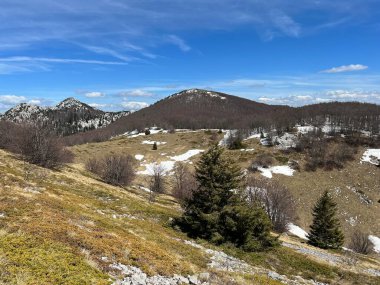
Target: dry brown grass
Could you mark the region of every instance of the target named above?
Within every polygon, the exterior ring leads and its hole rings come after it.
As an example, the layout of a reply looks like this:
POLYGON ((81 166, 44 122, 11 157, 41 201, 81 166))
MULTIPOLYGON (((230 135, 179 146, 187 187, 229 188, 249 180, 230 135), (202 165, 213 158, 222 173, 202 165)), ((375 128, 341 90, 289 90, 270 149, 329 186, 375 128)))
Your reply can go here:
MULTIPOLYGON (((134 182, 133 186, 125 189, 105 184, 98 180, 85 170, 83 166, 86 159, 100 153, 143 154, 148 162, 167 159, 161 153, 171 156, 181 154, 190 149, 206 149, 210 143, 210 134, 203 132, 192 133, 160 134, 127 139, 123 138, 103 143, 78 146, 72 148, 76 155, 76 162, 57 172, 34 167, 27 179, 24 174, 24 164, 7 153, 0 150, 0 213, 5 213, 5 217, 0 219, 0 238, 16 242, 24 243, 20 236, 31 240, 31 244, 38 249, 34 252, 41 261, 44 255, 62 256, 62 264, 55 268, 52 277, 63 276, 66 266, 74 260, 81 266, 83 274, 78 273, 78 280, 84 276, 94 280, 94 284, 99 284, 108 278, 104 273, 108 273, 108 265, 113 262, 136 265, 149 274, 184 274, 204 271, 209 258, 204 253, 175 239, 186 239, 184 235, 168 226, 169 219, 180 214, 178 203, 170 196, 162 195, 153 203, 149 203, 147 194, 134 186, 146 183, 146 177, 141 176, 134 182), (140 144, 142 140, 164 141, 168 143, 159 147, 158 151, 151 151, 151 145, 140 144), (101 257, 108 257, 107 262, 101 257)), ((274 179, 286 184, 298 199, 300 220, 299 225, 306 228, 310 221, 310 207, 325 188, 332 189, 339 185, 350 200, 337 201, 342 211, 347 211, 350 215, 359 214, 363 221, 361 226, 365 226, 378 236, 379 225, 373 226, 374 220, 379 211, 376 197, 380 181, 376 179, 379 170, 371 165, 359 165, 356 160, 348 165, 346 169, 339 171, 308 173, 304 172, 296 173, 293 178, 275 174, 274 179), (350 182, 367 193, 374 201, 374 205, 366 206, 360 203, 357 196, 345 188, 350 182)), ((8 284, 24 283, 49 270, 48 263, 41 262, 39 269, 18 271, 20 264, 28 268, 26 260, 21 256, 15 264, 7 268, 13 281, 8 284)), ((248 148, 255 148, 255 152, 227 151, 227 155, 233 156, 244 168, 259 153, 266 152, 276 157, 285 155, 272 148, 265 148, 259 145, 257 140, 246 141, 248 148)), ((241 280, 240 284, 249 283, 251 279, 266 285, 263 277, 238 275, 235 280, 241 280)), ((257 256, 259 265, 267 266, 265 254, 257 256)), ((254 255, 249 255, 248 261, 257 266, 254 255)), ((289 154, 292 159, 302 160, 299 154, 289 154)), ((0 269, 5 267, 0 250, 0 269)), ((280 251, 271 254, 277 257, 285 253, 280 251)), ((53 284, 50 279, 38 284, 53 284)), ((305 257, 299 257, 300 262, 305 257)), ((196 162, 197 157, 191 159, 196 162)), ((345 231, 348 225, 344 224, 345 231)))

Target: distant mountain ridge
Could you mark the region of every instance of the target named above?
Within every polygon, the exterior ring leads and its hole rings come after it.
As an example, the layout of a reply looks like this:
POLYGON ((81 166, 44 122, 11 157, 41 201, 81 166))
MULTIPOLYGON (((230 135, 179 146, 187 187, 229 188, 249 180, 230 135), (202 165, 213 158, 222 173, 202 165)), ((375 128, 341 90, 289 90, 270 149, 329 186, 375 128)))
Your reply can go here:
POLYGON ((94 142, 104 141, 114 136, 120 135, 133 130, 142 130, 146 128, 155 126, 168 129, 242 129, 259 131, 263 130, 290 131, 298 124, 321 127, 327 123, 332 131, 365 131, 372 134, 379 134, 380 122, 380 105, 355 102, 336 102, 322 103, 298 107, 293 107, 281 105, 270 105, 219 92, 200 89, 189 89, 171 95, 147 107, 121 118, 104 128, 73 136, 67 137, 66 143, 70 145, 94 142))
POLYGON ((171 95, 151 105, 115 122, 112 127, 121 132, 124 128, 133 129, 140 129, 149 126, 155 125, 166 128, 187 128, 191 129, 212 128, 249 128, 269 115, 274 114, 280 115, 289 112, 294 108, 288 106, 274 105, 269 105, 253 101, 248 99, 213 91, 198 89, 189 89, 171 95), (252 122, 249 124, 245 123, 248 121, 252 122))
POLYGON ((130 111, 114 112, 105 112, 94 108, 72 97, 70 97, 52 107, 42 107, 35 105, 24 103, 18 105, 5 112, 3 115, 0 115, 0 120, 4 120, 16 123, 34 123, 39 122, 54 129, 59 135, 68 135, 100 128, 107 126, 121 117, 129 115, 130 111))

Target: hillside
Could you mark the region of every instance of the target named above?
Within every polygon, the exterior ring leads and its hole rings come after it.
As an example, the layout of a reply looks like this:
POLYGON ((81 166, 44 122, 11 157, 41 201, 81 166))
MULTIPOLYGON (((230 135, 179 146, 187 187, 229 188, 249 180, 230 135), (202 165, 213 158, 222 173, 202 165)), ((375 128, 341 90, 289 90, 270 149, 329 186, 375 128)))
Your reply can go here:
POLYGON ((113 129, 120 131, 124 128, 133 129, 140 129, 149 126, 155 125, 166 128, 188 128, 192 129, 211 128, 251 128, 260 124, 265 125, 270 124, 271 120, 266 120, 272 117, 282 116, 289 112, 293 108, 286 106, 268 105, 239 97, 217 92, 199 89, 189 89, 169 96, 157 102, 150 106, 132 114, 127 118, 122 119, 112 125, 113 129))
POLYGON ((68 98, 53 107, 41 107, 24 103, 22 103, 7 111, 2 115, 0 116, 0 120, 4 120, 16 123, 32 123, 41 122, 45 125, 53 128, 59 135, 68 135, 104 127, 120 118, 129 114, 129 112, 104 112, 94 108, 73 98, 68 98))
MULTIPOLYGON (((298 238, 284 235, 280 238, 284 246, 260 253, 245 253, 233 247, 218 247, 201 240, 191 240, 182 233, 169 226, 169 221, 181 213, 179 205, 170 195, 160 195, 155 203, 150 202, 146 188, 149 177, 143 173, 149 164, 156 161, 184 161, 195 162, 199 156, 190 150, 205 150, 212 141, 210 132, 199 131, 170 134, 160 132, 147 136, 142 135, 118 138, 107 142, 72 147, 76 161, 57 172, 26 164, 8 153, 0 150, 0 227, 0 282, 7 284, 113 284, 117 285, 134 284, 320 284, 379 284, 380 264, 375 254, 367 257, 342 251, 326 251, 307 246, 298 238), (84 161, 100 153, 128 153, 139 159, 139 175, 130 187, 122 188, 105 184, 84 169, 84 161), (156 152, 151 150, 151 141, 162 142, 156 152)), ((247 148, 255 151, 229 151, 226 155, 231 155, 244 167, 252 157, 263 151, 256 139, 247 141, 247 148)), ((300 217, 308 217, 297 224, 305 228, 310 217, 306 210, 300 209, 300 217)), ((305 183, 304 173, 296 173, 294 178, 305 183)), ((379 208, 374 204, 370 214, 374 218, 379 208)), ((377 182, 368 178, 368 186, 374 186, 377 182)), ((369 172, 367 165, 363 165, 362 173, 369 172)), ((376 235, 378 227, 373 226, 376 235)), ((322 190, 318 188, 315 193, 322 190)))
POLYGON ((288 106, 263 104, 247 99, 218 92, 199 89, 189 89, 169 96, 149 106, 122 118, 102 129, 93 131, 68 138, 65 142, 71 145, 94 141, 103 141, 117 135, 123 134, 129 131, 138 130, 155 126, 167 129, 215 129, 276 130, 281 131, 290 130, 297 124, 310 124, 321 128, 328 122, 332 130, 362 130, 374 134, 379 134, 380 116, 380 105, 352 102, 334 102, 310 105, 296 108, 288 106))

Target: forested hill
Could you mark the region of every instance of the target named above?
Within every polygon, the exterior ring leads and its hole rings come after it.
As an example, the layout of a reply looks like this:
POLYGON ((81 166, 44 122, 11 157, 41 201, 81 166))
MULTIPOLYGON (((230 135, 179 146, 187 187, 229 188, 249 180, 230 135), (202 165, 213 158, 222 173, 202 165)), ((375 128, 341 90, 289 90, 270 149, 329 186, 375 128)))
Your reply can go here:
POLYGON ((297 124, 309 124, 320 127, 328 123, 332 129, 347 130, 360 130, 375 134, 379 134, 380 116, 380 105, 354 102, 333 102, 309 105, 301 107, 294 107, 279 105, 270 105, 257 102, 247 99, 218 92, 199 89, 189 89, 169 96, 148 107, 121 118, 105 128, 78 135, 69 139, 71 145, 91 141, 104 141, 113 136, 137 129, 142 130, 147 127, 156 126, 167 129, 200 129, 204 128, 221 129, 266 129, 287 130, 291 129, 297 124))

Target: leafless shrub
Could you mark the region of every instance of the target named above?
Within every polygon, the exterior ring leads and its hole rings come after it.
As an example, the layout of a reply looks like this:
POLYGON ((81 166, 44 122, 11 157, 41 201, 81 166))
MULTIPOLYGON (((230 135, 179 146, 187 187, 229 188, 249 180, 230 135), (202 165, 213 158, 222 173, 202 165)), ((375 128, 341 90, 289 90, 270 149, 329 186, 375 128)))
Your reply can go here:
POLYGON ((258 167, 268 168, 269 167, 273 164, 274 160, 272 156, 264 153, 259 155, 252 161, 250 169, 252 171, 256 171, 258 167))
POLYGON ((217 143, 219 139, 218 134, 217 132, 212 132, 212 134, 210 136, 210 143, 213 144, 217 143))
POLYGON ((101 164, 99 160, 95 158, 91 158, 87 160, 85 164, 85 168, 89 171, 96 174, 100 174, 101 170, 101 164))
POLYGON ((368 238, 368 235, 358 230, 356 231, 355 231, 351 237, 351 241, 349 247, 349 248, 358 253, 365 254, 369 254, 372 250, 373 247, 372 244, 368 238))
POLYGON ((150 201, 153 202, 158 194, 162 194, 165 193, 166 183, 164 175, 165 172, 163 167, 159 164, 155 164, 154 168, 153 169, 153 173, 150 178, 149 186, 150 192, 150 201))
POLYGON ((51 130, 40 125, 26 125, 19 128, 18 132, 13 141, 13 145, 11 148, 14 152, 19 153, 25 161, 44 167, 52 169, 59 168, 64 164, 72 161, 73 157, 72 153, 66 149, 64 147, 58 140, 51 130))
POLYGON ((105 182, 112 185, 123 186, 130 185, 134 178, 135 177, 134 160, 129 154, 128 156, 122 155, 109 155, 99 159, 95 158, 91 159, 86 162, 86 169, 98 175, 105 182))
POLYGON ((193 174, 189 169, 189 168, 186 164, 179 162, 175 164, 174 173, 174 179, 173 196, 179 200, 181 202, 186 200, 187 199, 191 198, 192 194, 195 189, 197 189, 197 182, 193 174))
POLYGON ((287 188, 275 182, 258 179, 249 176, 247 183, 247 200, 249 204, 260 203, 264 208, 269 217, 272 222, 274 230, 280 233, 284 232, 288 229, 286 227, 288 223, 293 222, 297 219, 295 202, 293 197, 287 188))
POLYGON ((288 166, 292 169, 297 170, 295 171, 300 171, 300 166, 298 161, 292 159, 288 161, 288 166))

